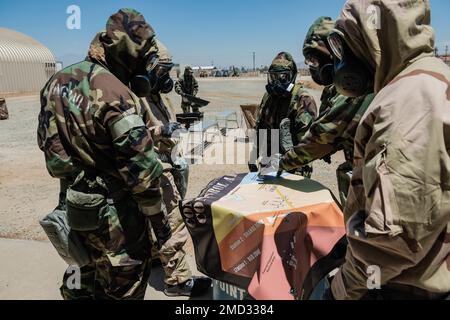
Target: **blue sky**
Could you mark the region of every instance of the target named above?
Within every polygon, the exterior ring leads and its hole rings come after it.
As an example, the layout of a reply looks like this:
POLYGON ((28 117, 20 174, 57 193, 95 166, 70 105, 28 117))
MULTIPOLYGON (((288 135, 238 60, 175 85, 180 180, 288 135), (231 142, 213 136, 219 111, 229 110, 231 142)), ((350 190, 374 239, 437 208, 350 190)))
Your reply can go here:
MULTIPOLYGON (((16 30, 31 36, 49 47, 58 59, 66 64, 78 61, 85 56, 90 41, 96 32, 104 28, 108 17, 122 7, 132 7, 142 12, 148 21, 156 31, 158 37, 168 46, 176 61, 183 64, 206 65, 212 62, 221 67, 233 65, 240 66, 252 66, 252 51, 256 52, 256 66, 269 64, 275 54, 280 51, 290 51, 298 61, 302 61, 300 50, 305 35, 310 25, 318 16, 327 15, 336 18, 345 1, 341 0, 285 0, 280 1, 234 0, 221 1, 215 0, 157 0, 111 0, 107 1, 93 0, 57 0, 50 1, 0 0, 0 26, 16 30), (67 7, 74 4, 81 8, 81 30, 67 30, 66 21, 69 16, 66 12, 67 7)), ((443 52, 445 43, 450 45, 450 0, 431 0, 433 25, 436 31, 438 48, 443 52)))

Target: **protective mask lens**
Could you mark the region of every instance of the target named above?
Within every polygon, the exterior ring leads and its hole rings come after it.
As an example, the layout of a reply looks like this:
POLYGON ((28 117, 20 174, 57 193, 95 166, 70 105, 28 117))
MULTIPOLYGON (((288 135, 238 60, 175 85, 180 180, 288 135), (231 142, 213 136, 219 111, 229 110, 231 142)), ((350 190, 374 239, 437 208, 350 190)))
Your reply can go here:
POLYGON ((311 56, 307 56, 305 60, 305 64, 310 68, 315 68, 315 69, 319 68, 320 64, 319 59, 317 57, 311 56))
POLYGON ((133 77, 130 82, 130 89, 139 97, 146 97, 150 95, 151 89, 149 79, 147 76, 140 75, 136 75, 138 76, 133 77))
POLYGON ((332 33, 328 38, 328 43, 334 57, 340 61, 344 60, 343 59, 344 53, 344 41, 340 35, 336 33, 332 33))
POLYGON ((291 72, 272 72, 274 73, 270 73, 270 77, 271 83, 277 82, 282 84, 286 84, 290 83, 291 79, 291 72))
POLYGON ((159 65, 159 59, 157 55, 152 55, 148 57, 146 69, 148 73, 149 73, 159 65))

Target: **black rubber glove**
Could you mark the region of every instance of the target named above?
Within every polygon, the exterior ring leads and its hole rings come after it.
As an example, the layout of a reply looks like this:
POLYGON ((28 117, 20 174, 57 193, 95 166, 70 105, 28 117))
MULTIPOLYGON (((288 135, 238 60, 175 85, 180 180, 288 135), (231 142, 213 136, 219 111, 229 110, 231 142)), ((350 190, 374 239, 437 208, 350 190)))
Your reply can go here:
POLYGON ((322 160, 328 164, 331 164, 332 162, 332 160, 331 155, 326 155, 328 156, 324 156, 321 160, 322 160))
POLYGON ((277 174, 277 178, 280 178, 285 171, 283 168, 283 157, 282 157, 279 162, 277 174))
POLYGON ((169 222, 164 213, 164 212, 158 213, 160 214, 150 216, 149 218, 154 232, 156 237, 158 250, 160 250, 163 245, 171 238, 172 234, 169 222))
POLYGON ((181 130, 182 128, 181 124, 177 122, 170 122, 163 126, 162 130, 161 131, 162 136, 166 138, 171 138, 174 132, 178 130, 181 130))
POLYGON ((258 168, 256 164, 248 163, 249 172, 253 173, 258 172, 258 168))

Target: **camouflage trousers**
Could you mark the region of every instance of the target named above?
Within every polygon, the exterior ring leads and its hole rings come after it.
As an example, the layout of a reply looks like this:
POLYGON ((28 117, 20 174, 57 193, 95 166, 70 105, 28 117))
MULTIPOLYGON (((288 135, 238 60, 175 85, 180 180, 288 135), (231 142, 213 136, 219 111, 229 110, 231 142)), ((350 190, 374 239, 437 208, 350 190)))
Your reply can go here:
POLYGON ((347 162, 345 162, 338 167, 336 171, 338 186, 338 188, 339 196, 342 208, 345 208, 346 203, 349 190, 351 183, 352 176, 353 172, 353 168, 351 163, 347 162))
POLYGON ((151 270, 151 242, 148 232, 148 221, 140 212, 136 203, 129 199, 111 205, 111 209, 103 217, 102 224, 98 230, 87 232, 77 232, 78 235, 92 259, 90 264, 80 269, 80 286, 74 289, 70 284, 70 277, 74 274, 66 271, 60 291, 64 299, 74 299, 117 300, 121 299, 128 300, 143 299, 146 289, 151 270))
POLYGON ((184 283, 192 277, 192 274, 186 257, 186 253, 184 248, 188 238, 188 231, 185 225, 178 207, 175 207, 168 215, 170 225, 172 232, 172 236, 162 247, 159 252, 154 249, 152 251, 152 259, 158 258, 160 259, 164 270, 165 276, 164 282, 168 285, 175 285, 184 283))
POLYGON ((64 275, 63 284, 60 289, 62 297, 66 300, 143 300, 151 270, 151 261, 149 258, 139 265, 135 266, 131 266, 115 267, 110 264, 108 260, 102 260, 100 259, 95 262, 80 269, 81 285, 79 289, 73 289, 68 286, 72 272, 67 271, 64 275))
POLYGON ((198 107, 189 103, 188 104, 182 103, 181 106, 183 113, 186 114, 191 113, 191 107, 192 109, 192 113, 198 113, 200 111, 198 107))

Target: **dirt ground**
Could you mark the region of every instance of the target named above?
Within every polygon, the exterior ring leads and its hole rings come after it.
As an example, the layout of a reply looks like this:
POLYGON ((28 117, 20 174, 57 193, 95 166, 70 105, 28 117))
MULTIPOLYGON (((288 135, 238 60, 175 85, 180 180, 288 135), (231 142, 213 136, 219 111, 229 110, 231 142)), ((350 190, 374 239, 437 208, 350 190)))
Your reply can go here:
MULTIPOLYGON (((7 104, 11 119, 0 122, 0 238, 45 240, 46 238, 39 225, 38 220, 48 213, 57 205, 58 181, 50 177, 46 171, 43 154, 37 147, 36 136, 37 118, 40 106, 38 96, 27 96, 7 98, 7 104)), ((265 77, 257 78, 227 79, 227 78, 199 79, 200 88, 199 97, 209 100, 211 104, 205 108, 205 118, 213 118, 215 113, 229 109, 239 111, 240 104, 253 103, 259 103, 264 93, 265 77)), ((228 174, 243 173, 247 171, 247 165, 195 165, 191 167, 189 188, 187 197, 195 197, 212 179, 228 174)), ((332 166, 318 160, 314 165, 314 170, 313 178, 327 186, 337 195, 337 190, 335 172, 337 165, 344 159, 341 153, 333 157, 332 166)), ((180 98, 171 92, 171 97, 174 104, 179 110, 180 98)), ((312 90, 317 102, 320 95, 320 91, 312 90)))

